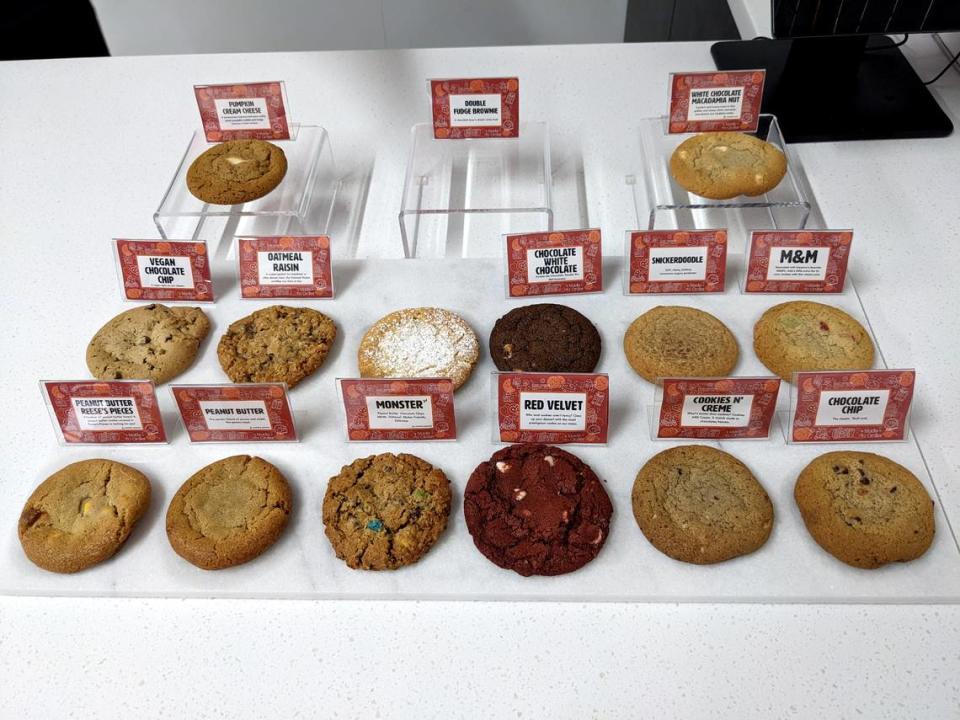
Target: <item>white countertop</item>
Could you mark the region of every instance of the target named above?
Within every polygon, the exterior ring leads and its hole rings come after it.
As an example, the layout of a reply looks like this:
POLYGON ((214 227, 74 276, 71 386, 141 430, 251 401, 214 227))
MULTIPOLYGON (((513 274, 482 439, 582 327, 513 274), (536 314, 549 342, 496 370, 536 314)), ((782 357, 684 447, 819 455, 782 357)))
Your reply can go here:
MULTIPOLYGON (((566 716, 946 718, 960 714, 960 606, 792 606, 131 600, 0 598, 0 717, 125 716, 209 717, 299 716, 566 716)), ((365 213, 353 239, 362 255, 400 254, 397 215, 410 126, 425 119, 424 78, 518 73, 523 81, 525 118, 550 121, 557 154, 582 152, 589 222, 614 238, 635 224, 623 176, 635 170, 626 148, 634 141, 636 119, 662 112, 668 70, 709 68, 708 44, 684 44, 135 58, 0 64, 0 90, 9 101, 0 108, 0 232, 4 265, 28 261, 31 246, 60 243, 67 264, 86 257, 98 271, 89 292, 116 292, 107 243, 110 236, 154 237, 152 214, 197 119, 191 83, 285 78, 295 116, 327 126, 342 169, 361 176, 370 169, 365 213)), ((797 147, 828 224, 857 229, 854 275, 888 363, 920 371, 914 425, 949 514, 960 517, 960 448, 953 390, 943 390, 957 377, 960 293, 948 265, 960 236, 959 134, 944 140, 797 147)), ((59 298, 56 288, 37 281, 26 312, 66 311, 84 298, 59 298)), ((906 47, 925 77, 942 67, 942 55, 921 37, 906 47)), ((960 106, 960 81, 950 74, 935 90, 955 117, 960 106)), ((3 327, 13 331, 29 318, 3 316, 3 327)), ((3 451, 8 459, 26 451, 8 440, 3 451)), ((35 386, 23 389, 26 405, 38 403, 35 386)))

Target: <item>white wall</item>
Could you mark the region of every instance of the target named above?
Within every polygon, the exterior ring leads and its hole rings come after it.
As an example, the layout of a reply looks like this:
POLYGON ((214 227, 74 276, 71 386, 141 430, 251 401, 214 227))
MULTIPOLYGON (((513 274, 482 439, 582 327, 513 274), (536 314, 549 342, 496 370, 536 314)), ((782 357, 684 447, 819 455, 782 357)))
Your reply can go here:
POLYGON ((621 42, 623 35, 627 0, 93 0, 109 49, 115 55, 302 50, 326 50, 562 43, 621 42))

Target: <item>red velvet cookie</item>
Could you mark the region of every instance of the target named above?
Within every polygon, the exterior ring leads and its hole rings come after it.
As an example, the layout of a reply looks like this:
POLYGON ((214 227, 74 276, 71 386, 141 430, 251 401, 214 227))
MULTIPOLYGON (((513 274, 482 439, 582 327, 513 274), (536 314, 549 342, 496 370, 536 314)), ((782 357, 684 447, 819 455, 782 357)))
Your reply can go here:
POLYGON ((574 455, 558 448, 539 444, 521 444, 503 448, 474 470, 464 491, 464 512, 467 526, 479 551, 495 564, 523 575, 560 575, 579 569, 597 556, 608 536, 613 507, 602 483, 591 468, 574 455))

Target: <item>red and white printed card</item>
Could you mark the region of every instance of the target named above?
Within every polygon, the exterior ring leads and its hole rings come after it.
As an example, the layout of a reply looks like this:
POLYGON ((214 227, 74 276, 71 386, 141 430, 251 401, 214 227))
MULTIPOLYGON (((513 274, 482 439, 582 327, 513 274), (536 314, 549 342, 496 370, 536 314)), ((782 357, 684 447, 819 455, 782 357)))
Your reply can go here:
POLYGON ((911 369, 823 372, 802 372, 794 374, 794 383, 791 442, 856 442, 905 440, 907 434, 908 416, 914 392, 915 371, 911 369))
POLYGON ((259 384, 175 385, 170 388, 184 426, 191 442, 290 442, 298 440, 292 411, 284 383, 259 384))
POLYGON ((519 137, 519 80, 515 77, 498 78, 448 79, 430 80, 434 137, 439 139, 488 138, 519 137))
POLYGON ((337 379, 345 413, 348 441, 392 441, 453 440, 457 437, 453 383, 445 378, 337 379))
POLYGON ((609 380, 606 374, 557 374, 556 373, 493 373, 493 383, 497 412, 495 437, 502 442, 573 443, 603 444, 607 442, 609 419, 609 380))
POLYGON ((332 266, 329 236, 269 236, 265 237, 243 237, 238 239, 238 257, 241 294, 243 298, 332 298, 334 294, 332 275, 332 266))
POLYGON ((99 381, 40 381, 41 388, 55 426, 62 441, 67 444, 154 444, 167 442, 165 431, 153 383, 145 380, 99 381))
POLYGON ((125 297, 130 300, 199 302, 213 302, 214 298, 209 259, 205 243, 190 241, 166 241, 115 239, 116 257, 122 286, 125 297))
POLYGON ((843 290, 854 232, 847 230, 788 231, 752 231, 744 287, 744 292, 791 293, 839 293, 843 290))
POLYGON ((781 380, 773 377, 747 378, 667 378, 663 380, 663 394, 656 436, 662 438, 734 439, 768 437, 771 423, 774 417, 781 380))
POLYGON ((727 250, 727 230, 709 230, 695 231, 663 230, 631 232, 627 236, 628 258, 628 294, 655 293, 681 293, 724 292, 727 250))
POLYGON ((603 285, 601 234, 599 229, 574 230, 505 235, 508 296, 513 297, 601 292, 603 285))
POLYGON ((720 71, 673 73, 670 78, 669 133, 684 133, 726 131, 754 132, 758 129, 765 78, 765 69, 740 71, 720 71))
POLYGON ((241 139, 286 140, 291 138, 284 82, 273 81, 238 84, 196 85, 194 89, 207 142, 217 142, 241 139))

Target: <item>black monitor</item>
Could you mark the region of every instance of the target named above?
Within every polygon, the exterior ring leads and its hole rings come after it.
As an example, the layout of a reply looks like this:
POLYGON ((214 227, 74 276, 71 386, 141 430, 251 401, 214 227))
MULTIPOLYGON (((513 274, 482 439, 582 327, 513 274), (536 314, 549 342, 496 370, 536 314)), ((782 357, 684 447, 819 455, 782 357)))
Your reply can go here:
POLYGON ((777 116, 787 142, 799 142, 940 137, 951 134, 954 126, 888 34, 925 33, 960 30, 960 0, 772 0, 773 39, 759 38, 753 40, 715 43, 711 51, 719 70, 767 69, 762 110, 777 116))

